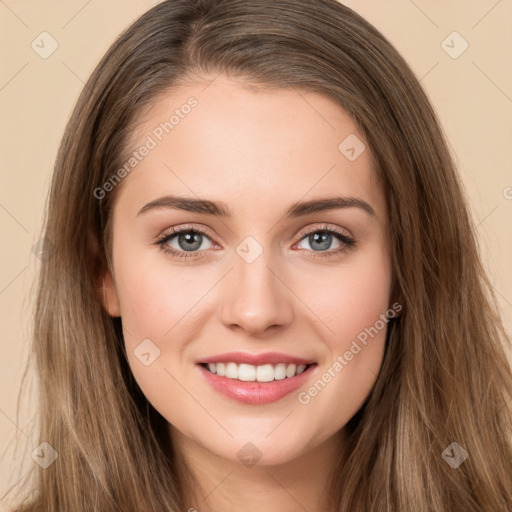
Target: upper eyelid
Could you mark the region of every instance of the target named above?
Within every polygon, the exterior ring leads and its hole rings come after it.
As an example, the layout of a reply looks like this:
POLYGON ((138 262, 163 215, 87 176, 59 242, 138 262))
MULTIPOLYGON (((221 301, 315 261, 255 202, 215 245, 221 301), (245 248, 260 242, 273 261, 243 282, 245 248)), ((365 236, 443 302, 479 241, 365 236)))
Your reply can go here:
POLYGON ((339 231, 348 233, 345 235, 352 238, 352 233, 351 235, 350 231, 345 228, 337 227, 333 227, 328 225, 324 223, 324 225, 322 226, 317 226, 307 227, 303 232, 302 230, 302 235, 303 237, 309 234, 314 232, 327 231, 337 232, 339 231))
POLYGON ((214 241, 215 237, 211 236, 206 228, 185 225, 177 228, 166 231, 162 235, 157 236, 156 240, 163 240, 167 239, 184 232, 194 231, 204 235, 214 241))
MULTIPOLYGON (((210 235, 207 228, 200 227, 185 224, 159 236, 157 237, 157 241, 165 241, 183 232, 194 231, 198 232, 208 237, 212 243, 217 243, 215 237, 210 235)), ((311 233, 325 231, 332 231, 336 235, 337 230, 349 238, 354 238, 352 234, 345 228, 337 227, 335 228, 325 223, 321 226, 310 226, 301 231, 301 235, 299 241, 311 233), (346 235, 343 231, 347 232, 346 235)))

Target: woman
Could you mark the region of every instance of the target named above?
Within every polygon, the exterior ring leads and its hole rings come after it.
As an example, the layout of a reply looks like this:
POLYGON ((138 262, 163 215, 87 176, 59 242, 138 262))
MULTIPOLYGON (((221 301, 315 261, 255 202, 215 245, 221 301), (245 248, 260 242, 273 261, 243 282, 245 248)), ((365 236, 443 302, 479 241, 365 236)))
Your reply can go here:
POLYGON ((55 167, 45 225, 45 242, 54 255, 42 262, 36 311, 33 352, 40 383, 40 433, 45 469, 37 468, 36 494, 19 510, 191 510, 454 511, 512 511, 511 372, 502 344, 508 343, 497 314, 492 290, 482 268, 460 183, 435 113, 415 76, 386 38, 353 11, 334 1, 172 0, 158 4, 129 27, 111 47, 87 83, 66 129, 55 167))

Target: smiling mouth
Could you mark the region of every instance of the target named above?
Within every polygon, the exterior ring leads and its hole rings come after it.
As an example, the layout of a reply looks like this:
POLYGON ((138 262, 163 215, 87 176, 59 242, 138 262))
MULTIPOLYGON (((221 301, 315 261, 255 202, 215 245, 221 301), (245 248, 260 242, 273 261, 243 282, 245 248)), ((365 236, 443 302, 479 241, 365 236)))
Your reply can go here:
POLYGON ((316 363, 310 364, 299 364, 301 365, 283 363, 258 365, 258 366, 243 363, 239 364, 232 362, 224 363, 200 363, 201 366, 211 373, 223 377, 244 382, 253 382, 266 383, 293 378, 305 372, 311 367, 316 366, 316 363))

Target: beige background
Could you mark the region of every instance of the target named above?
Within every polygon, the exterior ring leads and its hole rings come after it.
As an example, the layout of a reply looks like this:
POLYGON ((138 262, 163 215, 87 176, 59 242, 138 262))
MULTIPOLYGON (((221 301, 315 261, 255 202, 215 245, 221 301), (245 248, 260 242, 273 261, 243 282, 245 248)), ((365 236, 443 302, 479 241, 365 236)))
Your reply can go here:
MULTIPOLYGON (((2 241, 0 276, 1 343, 0 354, 0 511, 7 502, 1 498, 11 489, 8 498, 16 494, 16 485, 25 471, 13 471, 13 460, 24 460, 25 468, 34 463, 29 456, 34 447, 25 417, 17 417, 17 397, 26 358, 31 314, 29 294, 38 261, 32 250, 39 237, 41 215, 57 146, 74 103, 92 69, 114 39, 132 20, 155 3, 148 1, 32 1, 0 0, 1 69, 0 74, 1 151, 0 182, 0 230, 2 241), (58 49, 46 59, 41 58, 30 45, 44 30, 58 42, 58 49), (15 434, 26 451, 14 453, 15 434)), ((371 22, 389 38, 410 64, 426 89, 439 115, 456 158, 469 196, 485 262, 498 297, 506 329, 512 334, 512 232, 512 66, 511 0, 422 0, 364 1, 346 0, 347 4, 371 22), (470 46, 455 60, 445 52, 441 43, 455 30, 470 46)), ((456 37, 447 40, 452 52, 459 50, 464 42, 456 37)))

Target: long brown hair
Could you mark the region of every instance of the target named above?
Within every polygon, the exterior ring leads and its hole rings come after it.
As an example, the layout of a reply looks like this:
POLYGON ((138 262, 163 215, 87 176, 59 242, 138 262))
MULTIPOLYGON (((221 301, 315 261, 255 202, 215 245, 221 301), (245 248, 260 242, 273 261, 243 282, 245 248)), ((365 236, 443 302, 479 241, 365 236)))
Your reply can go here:
POLYGON ((257 86, 312 91, 327 95, 344 107, 358 125, 372 153, 387 196, 393 267, 393 294, 403 306, 402 316, 389 323, 383 366, 370 396, 348 425, 348 451, 332 475, 326 500, 331 508, 342 511, 512 511, 512 467, 511 422, 512 374, 503 346, 510 345, 499 318, 495 296, 479 259, 474 223, 469 216, 463 191, 437 116, 413 72, 384 36, 349 8, 333 0, 170 0, 160 3, 135 21, 112 45, 87 82, 67 126, 56 161, 45 217, 43 250, 50 256, 42 260, 36 300, 32 352, 39 385, 38 441, 50 443, 59 457, 48 469, 33 468, 32 492, 18 511, 183 511, 181 467, 167 432, 165 419, 153 409, 131 376, 124 349, 120 319, 109 317, 98 297, 99 276, 109 262, 111 233, 108 225, 117 188, 99 200, 94 193, 122 167, 126 145, 138 114, 158 96, 191 76, 212 78, 221 72, 257 86), (456 468, 448 464, 444 452, 453 448, 466 450, 468 458, 456 468))

